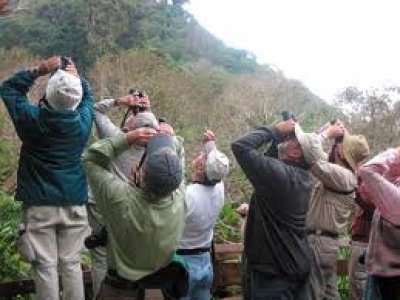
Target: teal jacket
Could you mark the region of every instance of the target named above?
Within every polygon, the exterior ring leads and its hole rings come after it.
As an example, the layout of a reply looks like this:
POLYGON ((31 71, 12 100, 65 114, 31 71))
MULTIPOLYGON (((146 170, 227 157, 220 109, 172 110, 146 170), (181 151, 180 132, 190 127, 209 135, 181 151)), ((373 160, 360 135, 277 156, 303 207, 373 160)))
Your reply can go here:
POLYGON ((81 156, 90 134, 93 118, 92 112, 93 108, 93 94, 87 82, 82 78, 83 98, 76 111, 55 110, 44 104, 34 105, 26 98, 30 87, 34 84, 35 76, 30 70, 23 70, 16 73, 0 86, 0 95, 4 102, 17 133, 22 143, 18 171, 16 199, 23 202, 24 206, 39 206, 43 205, 60 206, 81 205, 87 203, 87 187, 86 176, 81 161, 81 156))

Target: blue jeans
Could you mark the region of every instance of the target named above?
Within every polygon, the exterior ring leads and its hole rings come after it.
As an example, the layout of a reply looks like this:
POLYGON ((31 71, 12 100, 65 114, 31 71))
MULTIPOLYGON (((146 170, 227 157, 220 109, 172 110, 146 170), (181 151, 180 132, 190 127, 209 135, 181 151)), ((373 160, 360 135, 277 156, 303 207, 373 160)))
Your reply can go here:
POLYGON ((213 271, 211 259, 210 252, 200 253, 202 254, 190 255, 182 255, 181 257, 185 260, 189 274, 189 285, 188 296, 181 298, 181 300, 207 300, 211 299, 211 291, 213 280, 213 271))
POLYGON ((266 273, 253 270, 247 270, 246 275, 246 286, 244 299, 247 300, 308 300, 310 299, 307 288, 307 279, 300 281, 292 281, 266 273))

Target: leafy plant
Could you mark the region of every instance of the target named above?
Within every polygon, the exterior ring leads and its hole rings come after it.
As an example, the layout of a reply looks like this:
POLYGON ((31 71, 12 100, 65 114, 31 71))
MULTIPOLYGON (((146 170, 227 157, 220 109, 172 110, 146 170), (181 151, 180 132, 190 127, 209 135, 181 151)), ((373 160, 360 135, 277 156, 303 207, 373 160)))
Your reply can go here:
POLYGON ((5 192, 0 191, 0 266, 1 264, 0 273, 0 282, 4 281, 17 280, 27 277, 30 269, 28 264, 24 263, 16 250, 15 244, 16 230, 21 218, 21 206, 19 202, 14 201, 14 199, 4 193, 5 192))

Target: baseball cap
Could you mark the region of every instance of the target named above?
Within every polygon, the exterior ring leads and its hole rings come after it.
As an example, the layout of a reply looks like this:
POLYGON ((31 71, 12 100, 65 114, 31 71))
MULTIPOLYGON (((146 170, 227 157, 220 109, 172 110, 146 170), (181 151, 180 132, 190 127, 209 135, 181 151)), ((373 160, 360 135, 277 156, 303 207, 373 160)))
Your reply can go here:
POLYGON ((313 165, 316 161, 323 160, 327 160, 327 154, 323 150, 321 139, 316 133, 305 133, 302 129, 298 123, 295 126, 295 135, 301 147, 303 154, 304 158, 308 165, 313 165))
POLYGON ((147 144, 146 155, 146 159, 143 166, 144 174, 144 178, 146 189, 153 194, 160 197, 164 197, 170 194, 179 187, 183 177, 183 168, 181 159, 177 153, 174 142, 175 137, 167 134, 159 133, 152 137, 147 144))
POLYGON ((66 72, 66 71, 59 69, 52 76, 49 80, 47 85, 46 92, 46 99, 52 108, 59 110, 75 110, 79 104, 82 98, 83 91, 80 78, 66 72))
POLYGON ((207 156, 206 164, 205 165, 205 169, 207 178, 211 181, 220 181, 228 174, 229 170, 229 160, 227 156, 223 153, 217 150, 217 149, 213 149, 207 156))

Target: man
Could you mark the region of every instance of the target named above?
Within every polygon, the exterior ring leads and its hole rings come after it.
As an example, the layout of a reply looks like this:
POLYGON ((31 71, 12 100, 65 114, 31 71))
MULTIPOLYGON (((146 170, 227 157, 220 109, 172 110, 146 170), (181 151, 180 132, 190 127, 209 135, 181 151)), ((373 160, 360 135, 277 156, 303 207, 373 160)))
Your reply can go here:
POLYGON ((81 155, 91 132, 93 95, 87 82, 80 78, 71 60, 65 70, 59 69, 61 65, 61 57, 53 57, 42 62, 35 69, 19 71, 0 86, 0 92, 22 144, 19 163, 16 199, 23 202, 23 220, 25 231, 20 238, 20 251, 32 264, 37 298, 43 300, 59 299, 58 266, 61 274, 63 289, 63 299, 84 300, 84 292, 80 262, 80 254, 83 249, 83 241, 88 230, 86 209, 87 197, 86 175, 81 164, 81 155), (48 82, 45 97, 39 105, 32 104, 27 98, 27 93, 38 77, 53 73, 48 82))
MULTIPOLYGON (((182 181, 182 165, 183 150, 180 142, 176 137, 171 135, 173 131, 169 125, 163 123, 158 129, 162 132, 169 133, 159 133, 153 128, 141 128, 130 131, 126 134, 102 140, 91 146, 84 156, 84 160, 92 193, 103 217, 108 232, 107 251, 108 271, 98 294, 98 299, 138 299, 142 290, 156 281, 155 277, 161 273, 165 273, 165 267, 169 266, 173 259, 173 255, 178 246, 183 231, 185 214, 184 191, 185 187, 182 181), (116 175, 110 170, 110 163, 121 153, 129 149, 133 145, 147 145, 139 166, 134 166, 132 181, 127 182, 116 175)), ((157 287, 173 284, 170 282, 158 282, 157 287)), ((168 276, 169 280, 173 280, 175 276, 168 276)))
POLYGON ((321 138, 336 139, 329 156, 329 162, 324 155, 311 165, 311 171, 315 179, 313 192, 307 217, 307 225, 308 237, 313 254, 312 265, 310 276, 311 299, 339 299, 339 294, 336 279, 339 244, 339 236, 345 234, 348 219, 355 204, 355 189, 357 185, 357 180, 354 172, 357 167, 369 154, 369 148, 364 136, 351 135, 346 132, 342 123, 339 121, 326 127, 320 134, 321 138))
POLYGON ((320 141, 313 135, 304 133, 292 119, 269 127, 261 127, 232 143, 232 150, 239 164, 254 188, 254 192, 251 198, 248 212, 245 236, 244 249, 246 264, 245 277, 246 275, 245 299, 300 299, 309 300, 306 291, 306 283, 310 268, 309 249, 305 227, 305 222, 309 199, 311 195, 311 179, 308 165, 318 153, 314 153, 313 143, 320 141), (259 152, 261 147, 275 140, 278 147, 279 159, 259 152))
POLYGON ((185 229, 177 253, 183 257, 188 267, 190 278, 189 289, 188 296, 180 299, 205 300, 211 299, 210 291, 213 283, 213 268, 210 254, 210 250, 213 237, 213 230, 219 214, 224 203, 224 185, 223 181, 229 170, 229 161, 226 155, 217 150, 214 133, 208 129, 204 134, 203 138, 204 146, 204 151, 199 154, 192 163, 193 167, 192 179, 192 183, 187 186, 185 203, 187 207, 185 229))
POLYGON ((400 300, 400 251, 399 251, 400 239, 400 148, 393 148, 387 150, 373 158, 360 168, 358 172, 362 182, 359 188, 361 194, 366 195, 361 199, 369 199, 376 207, 373 217, 369 242, 365 260, 365 264, 368 275, 363 300, 400 300))
MULTIPOLYGON (((138 93, 133 93, 117 99, 105 99, 94 104, 94 111, 95 123, 99 138, 102 139, 116 136, 121 134, 125 131, 133 130, 137 128, 144 127, 157 128, 158 122, 154 115, 150 111, 150 100, 143 92, 139 97, 138 93), (120 108, 122 107, 128 109, 133 113, 127 117, 125 124, 122 124, 122 128, 115 125, 110 119, 107 114, 111 112, 114 108, 120 108), (142 112, 138 112, 139 108, 142 112)), ((88 215, 89 219, 89 223, 92 229, 93 233, 86 241, 87 247, 90 248, 92 263, 93 294, 95 298, 99 291, 101 283, 106 275, 107 269, 107 253, 105 245, 106 241, 105 231, 103 231, 104 225, 101 214, 96 204, 96 199, 89 193, 88 215), (94 245, 90 246, 88 241, 94 241, 94 245)), ((133 167, 135 169, 143 155, 145 149, 143 145, 133 144, 131 147, 114 158, 111 163, 111 171, 124 181, 129 182, 133 167)))

